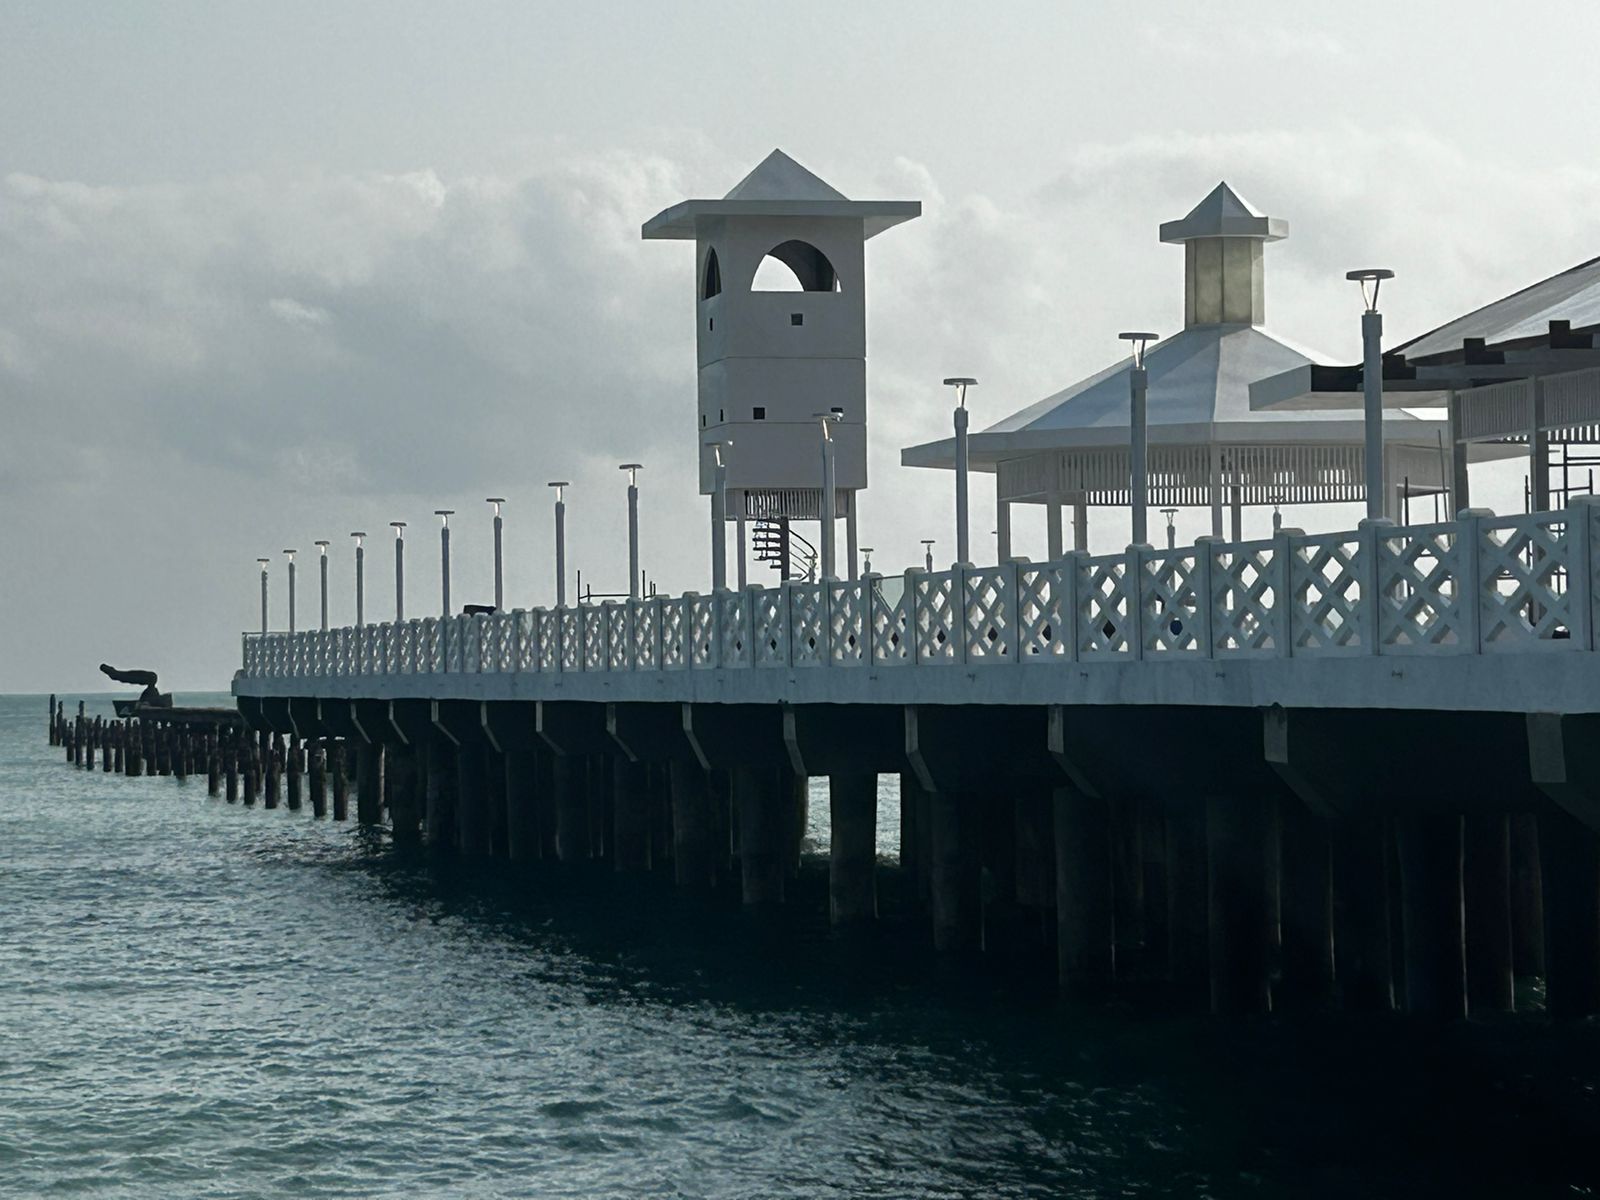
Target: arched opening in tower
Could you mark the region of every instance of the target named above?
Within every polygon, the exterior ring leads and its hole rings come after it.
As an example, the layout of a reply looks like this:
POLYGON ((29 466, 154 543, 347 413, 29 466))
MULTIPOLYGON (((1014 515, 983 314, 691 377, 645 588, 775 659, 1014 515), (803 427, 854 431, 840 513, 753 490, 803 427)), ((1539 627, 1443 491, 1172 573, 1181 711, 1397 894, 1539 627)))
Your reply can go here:
POLYGON ((834 292, 840 289, 839 280, 830 261, 820 249, 802 240, 789 240, 775 247, 763 258, 753 276, 751 291, 776 291, 834 292))
POLYGON ((722 285, 719 261, 715 248, 711 248, 708 252, 704 274, 701 299, 708 299, 721 293, 722 285))

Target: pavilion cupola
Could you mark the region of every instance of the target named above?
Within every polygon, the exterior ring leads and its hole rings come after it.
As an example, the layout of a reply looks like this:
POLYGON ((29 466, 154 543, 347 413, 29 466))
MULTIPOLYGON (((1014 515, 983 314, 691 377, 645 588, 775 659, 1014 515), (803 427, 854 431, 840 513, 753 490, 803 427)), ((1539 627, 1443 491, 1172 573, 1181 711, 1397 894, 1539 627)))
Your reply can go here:
POLYGON ((1223 181, 1182 219, 1160 225, 1161 241, 1185 246, 1185 328, 1213 325, 1264 325, 1263 244, 1287 237, 1287 222, 1262 215, 1223 181))

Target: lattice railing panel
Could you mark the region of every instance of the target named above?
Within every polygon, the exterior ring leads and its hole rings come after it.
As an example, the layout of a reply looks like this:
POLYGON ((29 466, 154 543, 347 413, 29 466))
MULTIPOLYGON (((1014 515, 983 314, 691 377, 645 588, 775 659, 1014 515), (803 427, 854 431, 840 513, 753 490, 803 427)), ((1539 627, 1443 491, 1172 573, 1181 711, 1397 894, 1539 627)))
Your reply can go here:
POLYGON ((787 666, 782 595, 781 589, 761 589, 752 593, 753 625, 753 640, 756 666, 787 666))
POLYGON ((713 597, 696 595, 691 597, 688 612, 691 662, 691 666, 699 668, 716 666, 715 611, 713 597))
POLYGON ((1042 661, 1071 656, 1073 648, 1070 629, 1072 614, 1066 591, 1069 576, 1061 564, 1034 565, 1021 562, 1017 567, 1019 644, 1023 662, 1042 661))
POLYGON ((1360 611, 1363 587, 1358 560, 1361 539, 1354 533, 1294 537, 1291 543, 1290 586, 1291 646, 1294 655, 1327 656, 1367 652, 1360 611))
POLYGON ((962 630, 965 641, 965 653, 968 663, 983 665, 1014 661, 1017 630, 1013 626, 1013 571, 1006 567, 961 571, 964 597, 962 630))
POLYGON ((1566 586, 1572 551, 1566 513, 1535 513, 1528 516, 1480 521, 1478 598, 1480 603, 1481 647, 1486 653, 1513 649, 1559 650, 1578 648, 1571 636, 1575 616, 1566 586))
POLYGON ((635 670, 645 671, 657 669, 656 653, 659 605, 654 599, 637 602, 633 607, 634 619, 632 638, 632 663, 635 670))
POLYGON ((689 632, 688 596, 663 600, 661 611, 662 664, 664 669, 683 669, 689 662, 691 639, 689 632))
POLYGON ((1271 656, 1278 650, 1277 622, 1273 610, 1279 589, 1274 563, 1273 542, 1262 542, 1216 545, 1213 549, 1211 564, 1211 598, 1214 653, 1244 656, 1271 656))
POLYGON ((828 607, 828 647, 830 664, 843 666, 856 665, 866 660, 868 653, 865 602, 866 592, 864 586, 858 582, 835 582, 827 585, 828 607))
POLYGON ((751 659, 751 644, 745 593, 738 591, 728 591, 717 594, 714 600, 717 616, 718 664, 723 667, 736 667, 749 666, 751 659))
POLYGON ((1403 528, 1391 536, 1377 536, 1379 642, 1385 652, 1406 653, 1446 647, 1461 651, 1476 652, 1470 613, 1465 599, 1475 590, 1466 579, 1465 547, 1453 523, 1403 528))
POLYGON ((871 615, 872 627, 872 650, 874 663, 886 666, 911 665, 915 662, 915 625, 913 613, 916 595, 914 586, 908 582, 892 604, 884 594, 883 579, 872 579, 874 591, 871 615))
POLYGON ((1140 599, 1143 646, 1146 657, 1177 654, 1200 655, 1206 652, 1202 639, 1200 567, 1201 551, 1191 548, 1144 556, 1140 561, 1140 599))
POLYGON ((824 612, 824 589, 821 583, 791 583, 787 585, 789 605, 791 662, 794 667, 806 667, 826 665, 826 622, 824 612))
POLYGON ((960 656, 957 638, 961 638, 964 618, 958 610, 957 582, 954 572, 924 573, 914 576, 916 651, 918 665, 945 665, 959 662, 960 656))
POLYGON ((1078 652, 1080 659, 1129 654, 1132 648, 1130 636, 1134 604, 1126 575, 1127 561, 1125 556, 1111 557, 1081 557, 1076 565, 1078 652))

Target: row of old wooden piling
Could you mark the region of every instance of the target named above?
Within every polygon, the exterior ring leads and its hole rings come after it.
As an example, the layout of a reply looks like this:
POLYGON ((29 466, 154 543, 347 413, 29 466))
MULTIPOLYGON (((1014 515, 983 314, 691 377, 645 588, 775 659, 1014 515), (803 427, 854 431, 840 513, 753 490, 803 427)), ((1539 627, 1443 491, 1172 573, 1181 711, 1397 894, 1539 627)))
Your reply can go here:
MULTIPOLYGON (((1341 1008, 1453 1017, 1513 1012, 1519 980, 1542 979, 1553 1016, 1600 1013, 1600 866, 1594 834, 1562 811, 1400 815, 1331 821, 1284 797, 1112 801, 1070 788, 1011 785, 1005 794, 928 790, 909 774, 900 776, 899 866, 893 873, 897 911, 923 924, 938 951, 1051 969, 1068 996, 1087 999, 1159 989, 1180 1000, 1230 1013, 1341 1008)), ((785 904, 800 860, 809 784, 784 761, 713 769, 676 759, 644 762, 622 753, 556 753, 536 739, 503 741, 466 731, 308 738, 240 726, 196 730, 150 713, 126 722, 66 718, 53 704, 50 735, 76 764, 130 773, 206 774, 214 796, 223 780, 228 801, 311 811, 345 820, 353 782, 359 822, 389 825, 394 839, 472 858, 605 864, 618 873, 659 875, 687 892, 733 889, 750 907, 785 904)), ((873 922, 880 913, 876 774, 830 775, 829 914, 836 926, 873 922)))

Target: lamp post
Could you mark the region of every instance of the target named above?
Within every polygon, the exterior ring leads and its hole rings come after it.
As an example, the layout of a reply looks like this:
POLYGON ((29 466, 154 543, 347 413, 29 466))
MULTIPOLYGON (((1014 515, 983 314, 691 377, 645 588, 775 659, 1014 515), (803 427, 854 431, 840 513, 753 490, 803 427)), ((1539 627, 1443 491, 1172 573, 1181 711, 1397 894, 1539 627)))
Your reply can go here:
POLYGON ((395 589, 396 623, 404 621, 404 529, 407 523, 403 521, 393 521, 389 523, 395 530, 395 589))
POLYGON ((1175 548, 1175 524, 1176 508, 1162 508, 1161 512, 1167 519, 1166 531, 1167 537, 1167 549, 1171 550, 1175 548))
POLYGON ((558 608, 564 607, 566 598, 565 581, 565 522, 566 508, 564 500, 564 488, 571 485, 566 481, 551 481, 547 485, 555 490, 554 516, 555 538, 555 550, 556 600, 558 608))
POLYGON ((628 507, 629 567, 629 599, 638 599, 640 595, 640 570, 638 504, 639 495, 636 479, 638 470, 643 468, 641 463, 623 463, 618 468, 628 473, 627 503, 628 507))
POLYGON ((713 591, 725 590, 726 583, 727 465, 724 452, 734 444, 728 440, 709 440, 704 444, 711 448, 713 455, 713 488, 711 499, 712 541, 711 547, 713 591))
POLYGON ((1145 366, 1146 346, 1158 335, 1145 331, 1128 331, 1119 334, 1119 339, 1132 342, 1134 363, 1130 373, 1130 442, 1132 543, 1141 546, 1147 542, 1148 473, 1147 462, 1147 390, 1148 376, 1145 366))
POLYGON ((1347 280, 1359 282, 1365 308, 1362 316, 1364 425, 1365 439, 1365 482, 1367 497, 1367 515, 1370 520, 1384 515, 1384 449, 1382 383, 1382 318, 1377 306, 1381 281, 1395 277, 1391 269, 1369 268, 1346 272, 1347 280))
POLYGON ((450 583, 451 579, 450 564, 450 532, 448 524, 448 517, 454 514, 454 510, 435 510, 435 515, 441 516, 441 616, 448 618, 451 614, 450 583))
POLYGON ((950 377, 943 380, 944 385, 956 388, 957 405, 953 413, 955 444, 956 504, 956 527, 957 561, 963 563, 970 562, 969 527, 968 454, 968 413, 964 406, 967 387, 977 385, 977 379, 968 377, 950 377))
POLYGON ((822 479, 820 556, 821 560, 820 578, 825 581, 836 579, 835 528, 837 522, 836 493, 835 448, 830 426, 840 419, 841 414, 829 410, 812 414, 821 424, 822 479))
POLYGON ((364 625, 364 538, 368 535, 363 531, 353 531, 349 534, 355 541, 355 623, 358 628, 364 625))
POLYGON ((934 539, 920 539, 925 548, 925 567, 927 571, 931 573, 934 569, 933 548, 935 541, 934 539))
POLYGON ((875 549, 871 547, 862 547, 863 563, 863 573, 870 575, 872 571, 871 556, 875 549))
POLYGON ((296 630, 296 576, 295 549, 285 549, 281 552, 288 557, 288 630, 292 635, 296 630))
POLYGON ((260 569, 260 597, 261 619, 261 633, 264 635, 268 633, 268 582, 270 559, 263 557, 257 559, 260 569))
POLYGON ((328 564, 327 549, 331 543, 327 540, 317 540, 314 544, 319 548, 320 594, 320 629, 325 632, 329 629, 328 608, 328 564))
POLYGON ((502 610, 504 606, 503 595, 503 573, 502 544, 503 526, 501 507, 505 502, 505 498, 487 498, 485 502, 494 506, 493 513, 494 596, 496 611, 502 610))

